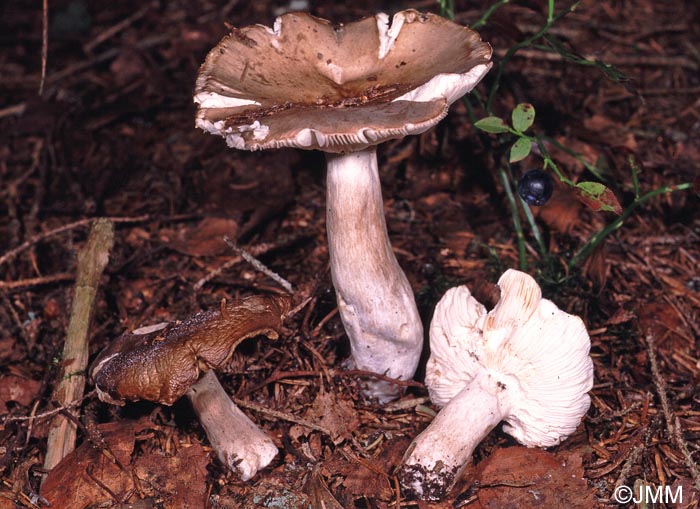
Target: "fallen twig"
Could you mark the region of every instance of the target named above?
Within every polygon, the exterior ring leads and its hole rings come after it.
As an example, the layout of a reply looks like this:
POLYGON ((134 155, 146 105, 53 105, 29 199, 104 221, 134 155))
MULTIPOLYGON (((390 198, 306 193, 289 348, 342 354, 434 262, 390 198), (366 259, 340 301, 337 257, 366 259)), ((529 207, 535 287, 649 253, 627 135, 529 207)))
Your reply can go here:
MULTIPOLYGON (((12 260, 19 254, 25 250, 43 240, 74 229, 90 225, 98 219, 92 218, 86 218, 39 234, 24 242, 18 246, 8 251, 0 257, 0 266, 12 260)), ((140 222, 147 221, 150 217, 147 215, 132 217, 111 217, 103 218, 113 223, 140 222)))
MULTIPOLYGON (((666 56, 650 55, 607 55, 601 58, 594 55, 583 55, 583 59, 593 62, 597 60, 602 60, 607 64, 620 66, 641 67, 680 67, 692 70, 698 70, 698 64, 688 57, 671 55, 666 56)), ((514 57, 522 58, 530 60, 558 61, 565 61, 564 57, 557 52, 534 49, 524 49, 517 52, 514 57)), ((494 52, 500 56, 505 56, 506 50, 498 50, 494 52)))
POLYGON ((674 440, 681 451, 686 462, 686 465, 691 473, 696 488, 700 491, 700 472, 690 453, 688 446, 682 435, 679 417, 675 416, 669 402, 665 386, 665 382, 660 371, 654 348, 654 339, 651 333, 647 333, 646 338, 649 359, 654 382, 661 404, 662 411, 665 419, 667 431, 670 438, 674 440))
POLYGON ((305 427, 318 431, 332 438, 332 433, 326 428, 288 413, 272 410, 259 405, 236 398, 232 400, 239 406, 259 413, 265 416, 275 419, 281 419, 285 421, 292 422, 305 427))
POLYGON ((53 416, 60 413, 65 410, 77 407, 81 405, 85 399, 92 397, 97 391, 93 389, 82 397, 68 404, 37 414, 31 414, 27 416, 5 416, 2 421, 4 423, 16 421, 33 421, 35 420, 53 416))
POLYGON ((42 37, 41 60, 41 77, 38 91, 38 95, 42 97, 46 80, 46 75, 48 51, 48 0, 43 0, 42 5, 42 37))
POLYGON ((223 239, 227 245, 249 263, 256 269, 269 277, 292 295, 295 294, 292 285, 284 278, 270 269, 248 252, 236 244, 228 237, 224 235, 223 239))
MULTIPOLYGON (((99 280, 108 262, 110 253, 114 240, 114 226, 109 220, 101 219, 96 221, 91 230, 85 246, 78 255, 77 277, 70 320, 63 351, 61 378, 54 392, 54 399, 63 407, 83 397, 85 385, 85 372, 87 368, 89 332, 99 280)), ((44 469, 51 470, 70 452, 74 449, 77 432, 76 426, 62 415, 55 418, 49 431, 44 465, 44 469)))
POLYGON ((96 47, 112 37, 130 26, 136 21, 144 16, 151 10, 158 6, 158 2, 153 1, 147 4, 140 9, 111 27, 102 31, 93 39, 84 45, 83 48, 85 52, 89 53, 96 47))
POLYGON ((0 281, 0 290, 9 292, 31 287, 56 283, 59 282, 74 280, 74 275, 70 273, 59 273, 40 277, 24 279, 16 281, 0 281))
POLYGON ((17 104, 0 109, 0 119, 10 116, 14 116, 15 115, 19 116, 23 115, 27 108, 26 102, 22 102, 17 104))

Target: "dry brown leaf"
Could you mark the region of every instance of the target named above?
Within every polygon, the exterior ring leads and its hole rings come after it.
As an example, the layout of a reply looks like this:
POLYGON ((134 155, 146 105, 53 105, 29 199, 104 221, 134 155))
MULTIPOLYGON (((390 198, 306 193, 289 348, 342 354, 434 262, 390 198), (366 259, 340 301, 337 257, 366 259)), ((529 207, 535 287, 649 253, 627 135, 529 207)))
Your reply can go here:
POLYGON ((603 115, 595 114, 584 119, 583 124, 587 130, 597 133, 601 140, 605 140, 609 145, 619 147, 624 147, 633 152, 637 152, 638 145, 633 133, 624 126, 603 115))
POLYGON ((0 509, 16 509, 17 507, 13 500, 14 496, 8 492, 9 493, 0 493, 0 509))
POLYGON ((14 375, 0 376, 0 414, 8 411, 6 403, 13 401, 18 403, 23 406, 28 406, 36 396, 41 387, 41 383, 35 380, 30 379, 14 375))
POLYGON ((569 234, 580 220, 580 213, 582 209, 581 203, 575 199, 574 193, 569 186, 563 184, 557 183, 553 194, 551 198, 547 203, 540 207, 532 207, 534 214, 552 229, 561 233, 569 234))
POLYGON ((175 232, 171 231, 163 231, 162 235, 166 236, 166 244, 177 251, 192 256, 213 256, 223 253, 228 249, 226 244, 223 240, 224 235, 234 240, 238 232, 238 223, 234 219, 211 217, 207 217, 194 226, 184 226, 175 232))
POLYGON ((517 509, 523 507, 549 509, 590 509, 599 507, 584 477, 581 455, 575 451, 564 451, 557 453, 517 446, 497 450, 477 466, 476 478, 481 486, 478 492, 478 501, 474 504, 473 509, 517 509))
POLYGON ((204 450, 200 444, 195 443, 187 447, 181 447, 175 456, 165 456, 158 450, 150 451, 136 460, 135 470, 142 488, 153 493, 148 493, 153 496, 162 498, 165 507, 169 509, 204 509, 206 505, 207 490, 206 481, 208 458, 204 450))
POLYGON ((628 322, 632 320, 636 319, 636 313, 623 307, 619 307, 615 312, 605 323, 605 325, 617 325, 628 322))
POLYGON ((114 501, 109 493, 93 479, 97 479, 117 496, 123 496, 134 487, 128 467, 134 446, 134 437, 137 432, 147 427, 146 421, 120 421, 97 425, 97 429, 106 443, 108 449, 125 468, 124 471, 102 451, 86 440, 75 450, 63 459, 48 475, 41 488, 41 495, 49 501, 53 509, 83 509, 91 505, 114 501))
POLYGON ((610 271, 610 265, 609 254, 605 244, 600 244, 584 262, 583 271, 584 274, 593 280, 598 288, 604 288, 608 279, 610 271))
POLYGON ((700 500, 700 492, 696 487, 692 479, 688 478, 683 478, 681 479, 676 479, 670 488, 671 493, 676 494, 679 489, 683 496, 681 502, 675 507, 678 509, 689 509, 698 507, 700 500))
POLYGON ((331 460, 324 465, 324 471, 340 476, 343 480, 338 489, 336 495, 344 507, 352 507, 356 499, 360 498, 388 500, 393 497, 393 487, 391 483, 390 470, 399 464, 405 451, 410 443, 410 438, 403 437, 391 440, 384 444, 380 451, 376 452, 376 458, 361 458, 347 454, 336 453, 331 460))
POLYGON ((127 47, 121 49, 117 56, 110 65, 110 70, 114 77, 116 84, 121 87, 139 79, 143 79, 144 69, 147 67, 141 55, 137 52, 127 47))
POLYGON ((330 392, 320 392, 316 397, 312 406, 305 414, 306 419, 316 423, 330 431, 333 441, 337 441, 349 436, 353 431, 357 429, 360 423, 357 413, 351 401, 347 399, 338 399, 335 394, 330 392))
POLYGON ((665 338, 671 333, 682 327, 682 322, 676 310, 670 304, 660 301, 649 301, 641 306, 638 312, 641 331, 645 334, 650 333, 658 340, 665 338))

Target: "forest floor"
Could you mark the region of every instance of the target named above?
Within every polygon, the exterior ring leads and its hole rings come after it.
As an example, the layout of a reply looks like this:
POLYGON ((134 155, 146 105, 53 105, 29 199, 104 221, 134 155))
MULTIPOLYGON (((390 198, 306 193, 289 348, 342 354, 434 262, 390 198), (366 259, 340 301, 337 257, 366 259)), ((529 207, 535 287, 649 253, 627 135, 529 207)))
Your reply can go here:
MULTIPOLYGON (((549 42, 539 38, 507 60, 492 105, 492 113, 507 119, 516 103, 532 103, 537 112, 532 132, 542 137, 552 159, 570 180, 604 182, 621 205, 624 221, 599 243, 590 240, 622 216, 588 207, 569 185, 557 184, 552 200, 532 211, 542 240, 539 244, 521 207, 518 212, 524 236, 523 260, 501 171, 513 178, 543 165, 540 150, 507 169, 500 138, 477 130, 470 119, 487 116, 475 97, 454 104, 448 117, 428 133, 382 144, 379 156, 387 222, 395 253, 413 288, 426 331, 436 302, 449 287, 464 284, 489 308, 499 299, 495 282, 505 269, 522 266, 540 282, 545 297, 584 320, 590 333, 595 374, 590 409, 575 433, 557 448, 528 450, 497 428, 479 445, 469 468, 446 499, 435 503, 411 501, 401 495, 394 472, 411 440, 430 423, 435 410, 422 383, 427 349, 416 378, 399 401, 383 405, 363 399, 359 389, 368 376, 343 370, 350 349, 337 311, 329 268, 325 221, 325 160, 321 153, 289 150, 243 153, 194 127, 193 88, 199 65, 231 25, 270 24, 286 5, 265 1, 50 1, 46 78, 41 95, 42 3, 9 0, 0 9, 0 507, 239 508, 370 508, 643 507, 614 500, 616 486, 670 487, 655 507, 699 507, 700 485, 700 281, 700 4, 696 1, 585 1, 550 27, 549 42), (113 218, 115 243, 97 291, 89 345, 90 359, 121 333, 146 325, 181 319, 247 295, 281 292, 276 283, 240 258, 221 239, 226 235, 296 287, 295 304, 309 300, 287 323, 279 340, 249 339, 239 346, 221 383, 281 450, 270 466, 245 483, 218 462, 186 401, 170 407, 141 401, 118 408, 99 401, 93 391, 72 411, 78 418, 78 447, 43 480, 48 431, 57 417, 43 414, 55 409, 78 262, 94 217, 113 218), (636 196, 682 184, 692 184, 637 203, 636 196)), ((523 0, 500 6, 479 30, 499 62, 513 45, 535 34, 546 22, 546 3, 523 0)), ((339 23, 409 7, 438 13, 437 2, 312 2, 310 13, 339 23)), ((485 2, 457 1, 455 20, 472 25, 485 13, 485 2)), ((485 99, 497 78, 496 66, 476 89, 485 99)))

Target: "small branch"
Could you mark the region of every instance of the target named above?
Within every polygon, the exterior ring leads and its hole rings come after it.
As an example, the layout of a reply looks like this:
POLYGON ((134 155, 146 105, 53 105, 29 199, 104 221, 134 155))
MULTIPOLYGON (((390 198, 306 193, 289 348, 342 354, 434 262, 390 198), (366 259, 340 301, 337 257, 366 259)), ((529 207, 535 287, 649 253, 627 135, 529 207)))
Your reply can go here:
MULTIPOLYGON (((114 226, 109 220, 101 219, 96 221, 91 230, 84 248, 78 254, 77 277, 70 320, 63 351, 61 378, 54 392, 54 399, 63 407, 83 397, 85 385, 85 373, 87 368, 89 335, 97 290, 101 276, 107 263, 114 240, 114 226)), ((70 452, 74 449, 77 431, 76 426, 63 416, 58 416, 54 420, 48 434, 47 448, 44 465, 44 469, 51 470, 70 452)))
POLYGON ((43 0, 42 9, 42 38, 41 61, 41 77, 38 93, 39 97, 43 95, 46 78, 48 47, 48 0, 43 0))
POLYGON ((235 252, 241 256, 257 270, 269 277, 283 288, 290 294, 293 295, 294 291, 292 285, 285 279, 267 267, 252 255, 242 248, 238 246, 228 237, 224 235, 223 239, 228 246, 235 252))
POLYGON ((649 360, 655 387, 660 400, 662 411, 663 412, 669 437, 674 436, 673 427, 673 412, 669 403, 664 381, 661 374, 658 364, 658 362, 654 348, 654 339, 651 334, 647 334, 646 339, 649 360))
POLYGON ((638 465, 643 452, 649 447, 652 435, 657 423, 660 424, 660 419, 658 414, 653 421, 648 426, 641 437, 641 441, 633 447, 626 460, 614 485, 615 489, 624 484, 629 476, 634 466, 638 465))
POLYGON ((130 16, 122 20, 116 24, 100 32, 97 37, 96 37, 82 47, 86 53, 89 53, 99 45, 130 26, 136 21, 144 16, 152 9, 157 8, 159 2, 150 2, 134 13, 130 16))
POLYGON ((654 348, 654 339, 651 333, 647 333, 646 340, 651 369, 654 382, 660 401, 666 424, 667 431, 669 435, 676 443, 682 453, 693 478, 696 489, 700 490, 700 472, 690 453, 688 446, 681 432, 680 419, 674 415, 669 402, 664 380, 659 369, 658 362, 654 348))
POLYGON ((3 423, 18 421, 33 421, 35 420, 53 416, 67 410, 81 405, 83 401, 95 395, 96 391, 94 389, 82 397, 66 405, 44 412, 27 416, 7 416, 3 419, 3 423))
MULTIPOLYGON (((590 63, 587 65, 593 65, 596 60, 602 60, 607 64, 620 66, 641 67, 639 66, 656 67, 680 67, 692 70, 698 70, 698 64, 689 58, 684 56, 677 56, 671 55, 667 56, 645 55, 641 56, 631 55, 608 55, 603 58, 592 55, 584 55, 577 63, 581 64, 585 62, 590 63)), ((528 50, 523 49, 512 55, 530 60, 551 61, 557 62, 566 60, 562 55, 554 51, 534 49, 528 50)), ((496 55, 503 57, 508 53, 504 50, 495 50, 496 55)))
MULTIPOLYGON (((302 234, 290 236, 285 236, 281 238, 276 242, 272 243, 259 243, 248 247, 247 251, 255 257, 262 255, 273 250, 279 249, 295 242, 306 236, 302 231, 302 234)), ((224 263, 218 267, 210 271, 193 285, 193 289, 198 292, 209 282, 213 279, 237 264, 241 262, 244 258, 239 255, 224 263)))
MULTIPOLYGON (((94 218, 86 218, 42 233, 35 236, 16 247, 8 251, 0 257, 0 266, 15 258, 16 256, 30 247, 46 239, 74 229, 90 225, 97 220, 94 218)), ((150 217, 147 215, 132 217, 107 217, 105 219, 114 223, 139 222, 147 221, 150 217)))
POLYGON ((697 490, 700 491, 700 471, 698 468, 697 464, 690 453, 688 445, 682 436, 681 429, 680 420, 677 416, 675 419, 675 425, 673 429, 674 432, 673 437, 681 451, 684 457, 687 466, 690 471, 693 478, 694 484, 697 490))
POLYGON ((0 109, 0 119, 10 116, 14 116, 15 115, 19 116, 23 115, 26 110, 27 105, 25 101, 17 104, 0 109))
POLYGON ((59 282, 70 281, 74 279, 74 275, 70 273, 59 273, 40 277, 24 279, 16 281, 0 281, 0 291, 10 292, 26 288, 57 283, 59 282))
POLYGON ((245 401, 237 398, 233 398, 233 402, 240 407, 248 409, 266 416, 270 420, 274 420, 279 419, 297 424, 320 432, 330 437, 332 437, 331 431, 326 428, 288 413, 269 409, 251 402, 245 401))

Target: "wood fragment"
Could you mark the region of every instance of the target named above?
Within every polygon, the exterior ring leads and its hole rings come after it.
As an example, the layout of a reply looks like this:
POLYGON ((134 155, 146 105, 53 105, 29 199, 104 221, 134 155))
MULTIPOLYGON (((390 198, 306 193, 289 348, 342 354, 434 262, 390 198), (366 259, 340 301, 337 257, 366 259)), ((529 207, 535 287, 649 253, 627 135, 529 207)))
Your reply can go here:
MULTIPOLYGON (((91 230, 85 245, 78 255, 77 277, 70 320, 63 351, 60 380, 54 391, 54 399, 61 406, 69 405, 83 396, 85 385, 85 374, 88 362, 88 346, 90 329, 97 291, 102 274, 107 264, 114 241, 114 227, 112 222, 106 219, 101 219, 96 221, 91 230)), ((63 416, 56 416, 49 430, 44 468, 51 471, 64 457, 74 449, 77 433, 77 427, 63 416)))
POLYGON ((256 269, 269 277, 283 288, 290 294, 293 295, 294 291, 292 285, 285 279, 270 269, 252 255, 242 248, 238 246, 228 237, 224 235, 223 239, 228 246, 235 252, 241 256, 256 269))
POLYGON ((302 418, 300 418, 288 413, 269 409, 251 402, 245 401, 238 398, 232 398, 236 405, 257 412, 271 420, 279 419, 297 424, 322 433, 330 437, 333 437, 331 431, 321 426, 302 418))
POLYGON ((33 278, 29 278, 16 281, 0 281, 0 291, 11 292, 33 287, 52 284, 62 282, 74 280, 74 275, 70 273, 59 273, 50 275, 33 278))
POLYGON ((48 52, 48 0, 43 0, 42 5, 42 37, 41 60, 41 76, 38 93, 39 97, 43 95, 46 79, 46 75, 48 52))

